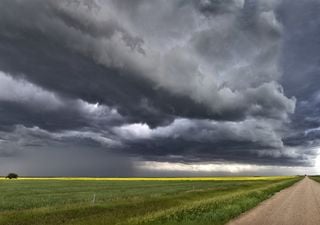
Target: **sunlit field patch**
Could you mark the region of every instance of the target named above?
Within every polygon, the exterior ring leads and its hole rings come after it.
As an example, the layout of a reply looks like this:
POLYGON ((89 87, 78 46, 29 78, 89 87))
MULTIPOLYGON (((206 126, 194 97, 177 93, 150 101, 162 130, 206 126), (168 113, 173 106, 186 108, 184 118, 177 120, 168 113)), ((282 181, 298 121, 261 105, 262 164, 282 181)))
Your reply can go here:
POLYGON ((75 177, 33 178, 20 178, 16 180, 0 179, 0 225, 26 225, 61 224, 76 225, 80 224, 109 225, 121 224, 125 225, 142 224, 183 224, 187 225, 194 224, 223 224, 245 211, 255 206, 260 202, 268 198, 278 191, 291 185, 301 179, 300 177, 289 176, 285 177, 202 177, 170 178, 79 178, 75 177))

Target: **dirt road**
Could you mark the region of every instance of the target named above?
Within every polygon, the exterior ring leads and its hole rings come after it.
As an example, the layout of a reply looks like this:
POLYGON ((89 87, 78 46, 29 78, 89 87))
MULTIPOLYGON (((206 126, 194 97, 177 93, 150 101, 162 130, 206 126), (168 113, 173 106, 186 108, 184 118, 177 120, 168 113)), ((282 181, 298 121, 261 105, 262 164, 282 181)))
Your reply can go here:
POLYGON ((265 201, 255 208, 242 215, 236 219, 229 222, 227 225, 320 225, 320 184, 307 177, 301 181, 290 187, 278 193, 268 200, 265 201))

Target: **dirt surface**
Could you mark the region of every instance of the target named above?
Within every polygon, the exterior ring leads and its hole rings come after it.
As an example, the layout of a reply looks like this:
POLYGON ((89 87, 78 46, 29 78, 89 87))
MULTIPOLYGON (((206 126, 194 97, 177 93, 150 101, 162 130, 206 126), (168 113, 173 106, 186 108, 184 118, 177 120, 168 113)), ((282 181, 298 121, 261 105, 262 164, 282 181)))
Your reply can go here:
POLYGON ((301 181, 286 189, 281 191, 273 196, 273 197, 263 202, 255 208, 243 214, 234 220, 230 221, 227 225, 320 225, 320 184, 307 177, 301 181))

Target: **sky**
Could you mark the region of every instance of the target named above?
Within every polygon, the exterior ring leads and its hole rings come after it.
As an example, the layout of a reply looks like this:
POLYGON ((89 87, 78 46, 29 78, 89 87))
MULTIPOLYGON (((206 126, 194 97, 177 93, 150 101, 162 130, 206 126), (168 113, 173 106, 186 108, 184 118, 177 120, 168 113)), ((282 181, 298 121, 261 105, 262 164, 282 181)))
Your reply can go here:
POLYGON ((226 175, 274 175, 320 173, 320 44, 320 0, 27 0, 0 0, 0 176, 14 171, 23 176, 203 176, 226 175))

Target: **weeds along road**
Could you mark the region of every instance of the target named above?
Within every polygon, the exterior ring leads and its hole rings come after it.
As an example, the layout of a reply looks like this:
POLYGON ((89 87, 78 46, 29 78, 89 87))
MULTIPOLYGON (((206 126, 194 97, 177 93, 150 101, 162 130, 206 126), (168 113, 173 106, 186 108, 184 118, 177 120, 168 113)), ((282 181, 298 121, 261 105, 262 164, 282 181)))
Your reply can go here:
POLYGON ((281 191, 268 200, 265 201, 255 208, 242 215, 234 220, 230 221, 227 225, 320 225, 320 184, 307 177, 301 181, 286 189, 281 191))

